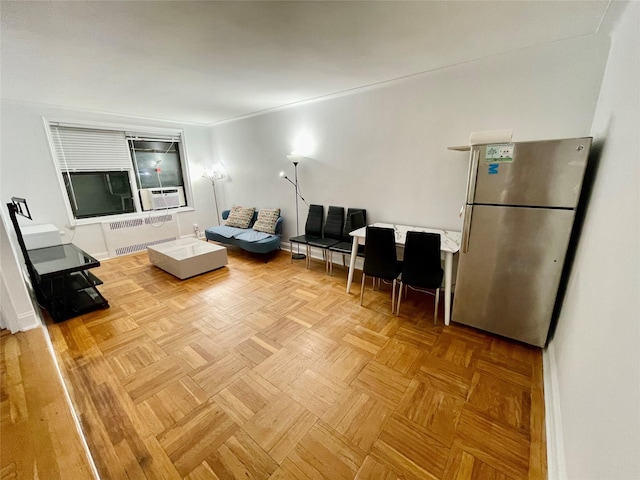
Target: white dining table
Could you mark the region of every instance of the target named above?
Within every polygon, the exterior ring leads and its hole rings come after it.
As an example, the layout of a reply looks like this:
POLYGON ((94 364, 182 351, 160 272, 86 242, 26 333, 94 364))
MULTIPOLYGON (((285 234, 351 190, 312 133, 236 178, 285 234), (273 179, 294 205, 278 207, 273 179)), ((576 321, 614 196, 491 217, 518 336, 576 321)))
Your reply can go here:
MULTIPOLYGON (((453 259, 453 255, 459 251, 461 242, 461 232, 424 227, 408 226, 395 224, 381 223, 374 223, 373 226, 380 227, 393 228, 395 235, 396 245, 404 247, 407 231, 415 231, 437 233, 441 235, 441 251, 444 256, 444 283, 445 325, 449 325, 451 312, 451 294, 453 259)), ((349 233, 353 237, 353 241, 346 290, 349 295, 353 277, 359 244, 364 245, 366 241, 366 226, 349 233)))

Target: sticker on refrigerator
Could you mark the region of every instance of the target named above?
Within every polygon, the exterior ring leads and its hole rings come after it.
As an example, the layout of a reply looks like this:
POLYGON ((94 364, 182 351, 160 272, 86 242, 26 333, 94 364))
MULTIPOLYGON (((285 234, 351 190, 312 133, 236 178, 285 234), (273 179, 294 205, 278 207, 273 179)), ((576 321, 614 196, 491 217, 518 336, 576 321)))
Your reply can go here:
POLYGON ((499 163, 488 164, 488 174, 491 175, 495 175, 499 174, 498 169, 500 165, 499 163))
POLYGON ((514 148, 515 144, 511 143, 507 144, 495 144, 487 145, 486 149, 485 158, 485 162, 495 163, 498 162, 513 162, 513 156, 514 148))

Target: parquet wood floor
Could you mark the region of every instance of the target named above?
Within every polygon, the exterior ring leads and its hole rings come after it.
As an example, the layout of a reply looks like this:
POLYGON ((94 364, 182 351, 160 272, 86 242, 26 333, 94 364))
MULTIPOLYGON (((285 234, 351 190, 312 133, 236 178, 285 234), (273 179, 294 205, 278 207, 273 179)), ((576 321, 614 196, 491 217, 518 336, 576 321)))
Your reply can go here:
POLYGON ((89 461, 81 443, 81 437, 76 427, 46 343, 44 330, 39 328, 12 335, 5 329, 0 337, 0 369, 1 373, 0 394, 0 479, 24 480, 43 479, 94 479, 89 461))
POLYGON ((231 248, 227 267, 182 282, 150 264, 145 253, 105 261, 95 273, 105 282, 101 289, 112 307, 48 327, 93 457, 102 478, 191 479, 499 479, 546 478, 546 464, 541 350, 458 325, 432 326, 433 298, 411 291, 400 317, 390 315, 390 286, 374 292, 368 288, 364 306, 360 306, 358 272, 350 295, 345 294, 346 269, 336 266, 333 277, 325 275, 323 262, 313 261, 309 271, 302 262, 291 263, 288 253, 280 252, 267 262, 231 248))

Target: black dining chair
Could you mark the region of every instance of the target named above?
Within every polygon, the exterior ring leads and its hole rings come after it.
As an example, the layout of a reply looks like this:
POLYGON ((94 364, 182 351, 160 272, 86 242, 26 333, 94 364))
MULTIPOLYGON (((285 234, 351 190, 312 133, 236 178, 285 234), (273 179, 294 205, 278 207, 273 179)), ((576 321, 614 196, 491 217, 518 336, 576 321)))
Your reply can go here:
POLYGON ((373 277, 373 288, 376 289, 376 280, 379 288, 380 279, 392 282, 392 293, 391 310, 394 314, 396 281, 402 270, 402 262, 397 260, 396 246, 394 229, 381 227, 366 226, 366 235, 364 259, 360 300, 360 304, 363 304, 364 289, 366 276, 373 277))
POLYGON ((322 237, 322 231, 324 212, 324 205, 310 204, 307 219, 305 225, 305 234, 296 236, 289 239, 291 252, 291 262, 293 263, 294 256, 293 251, 293 244, 295 243, 299 245, 301 244, 305 245, 306 251, 306 264, 308 269, 310 265, 310 253, 308 245, 308 242, 322 237))
POLYGON ((407 287, 420 291, 435 290, 434 326, 437 322, 440 288, 442 283, 444 272, 441 266, 441 236, 436 233, 409 231, 406 237, 404 252, 402 272, 400 278, 397 311, 395 315, 399 315, 403 286, 405 286, 405 296, 407 287))
MULTIPOLYGON (((330 247, 329 248, 329 274, 332 275, 333 269, 333 259, 332 257, 334 252, 342 254, 343 266, 345 266, 346 255, 350 255, 352 251, 353 239, 349 234, 353 231, 366 226, 366 210, 357 208, 348 208, 344 224, 342 241, 330 247)), ((364 258, 364 245, 359 245, 357 255, 364 258)))
POLYGON ((323 258, 325 261, 325 271, 327 274, 329 269, 328 256, 328 248, 337 244, 342 240, 344 217, 344 208, 336 206, 329 206, 324 228, 323 233, 323 237, 318 239, 308 240, 308 247, 310 251, 313 247, 322 249, 323 258))

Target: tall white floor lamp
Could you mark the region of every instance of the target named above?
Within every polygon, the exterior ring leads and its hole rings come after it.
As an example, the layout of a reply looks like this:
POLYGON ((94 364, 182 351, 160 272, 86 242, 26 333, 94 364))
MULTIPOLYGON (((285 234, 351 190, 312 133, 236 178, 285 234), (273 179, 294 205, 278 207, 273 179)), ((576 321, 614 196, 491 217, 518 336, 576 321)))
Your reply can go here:
POLYGON ((217 224, 220 225, 220 218, 218 206, 215 182, 224 178, 225 175, 222 171, 214 169, 204 171, 202 176, 210 181, 212 185, 214 196, 214 200, 216 212, 217 224))

